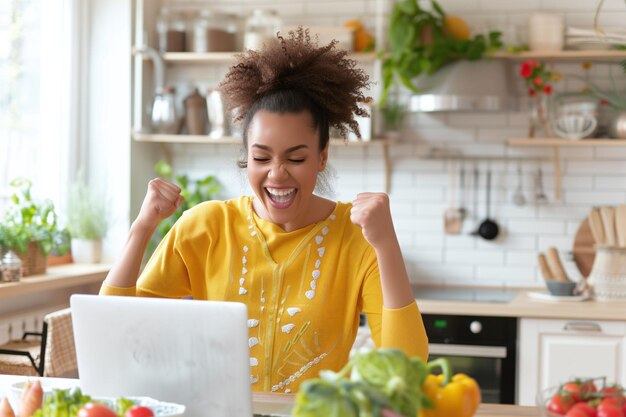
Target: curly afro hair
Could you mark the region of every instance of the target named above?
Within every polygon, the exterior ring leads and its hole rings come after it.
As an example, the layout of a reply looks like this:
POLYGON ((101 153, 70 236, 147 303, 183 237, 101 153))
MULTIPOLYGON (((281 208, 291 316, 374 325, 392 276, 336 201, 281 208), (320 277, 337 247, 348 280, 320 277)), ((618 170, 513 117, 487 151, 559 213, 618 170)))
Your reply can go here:
POLYGON ((309 111, 313 117, 314 127, 320 131, 320 149, 325 149, 329 139, 329 130, 331 126, 337 128, 345 139, 349 128, 360 138, 360 131, 353 115, 370 116, 358 103, 367 102, 370 98, 364 96, 361 90, 370 86, 369 77, 363 70, 356 67, 356 61, 346 58, 347 51, 335 49, 336 40, 325 46, 318 46, 317 41, 312 41, 308 29, 299 28, 295 31, 289 31, 288 36, 284 37, 278 34, 278 41, 268 43, 260 51, 250 50, 238 55, 238 63, 230 68, 220 86, 228 108, 236 112, 236 121, 242 121, 244 146, 247 147, 247 134, 248 126, 257 110, 265 110, 276 113, 297 113, 303 111, 309 111))

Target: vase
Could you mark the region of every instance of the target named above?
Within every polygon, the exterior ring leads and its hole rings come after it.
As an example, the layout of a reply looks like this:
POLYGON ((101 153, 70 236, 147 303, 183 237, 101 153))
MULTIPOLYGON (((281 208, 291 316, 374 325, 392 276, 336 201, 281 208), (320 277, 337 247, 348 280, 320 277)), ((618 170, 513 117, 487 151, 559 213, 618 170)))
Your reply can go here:
POLYGON ((93 240, 72 238, 71 243, 71 252, 74 263, 100 263, 102 256, 102 240, 93 240))
POLYGON ((535 95, 530 97, 530 106, 529 137, 554 137, 550 124, 550 96, 545 94, 537 93, 535 95))
POLYGON ((613 247, 601 246, 596 246, 596 256, 588 280, 595 298, 599 300, 626 299, 626 249, 613 247))

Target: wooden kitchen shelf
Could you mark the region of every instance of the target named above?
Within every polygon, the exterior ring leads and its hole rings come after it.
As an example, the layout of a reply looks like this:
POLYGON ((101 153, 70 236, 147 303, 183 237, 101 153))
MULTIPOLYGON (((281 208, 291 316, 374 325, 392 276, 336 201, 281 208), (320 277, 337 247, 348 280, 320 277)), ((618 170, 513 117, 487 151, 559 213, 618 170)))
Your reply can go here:
MULTIPOLYGON (((230 63, 235 61, 235 55, 242 52, 215 52, 205 53, 183 52, 169 52, 162 55, 163 58, 166 63, 192 63, 205 64, 212 63, 216 64, 221 63, 230 63)), ((352 53, 348 57, 362 63, 367 63, 374 62, 376 58, 376 53, 372 52, 373 53, 352 53)))
POLYGON ((97 284, 102 282, 111 268, 111 265, 105 264, 69 264, 61 266, 48 267, 46 274, 36 275, 32 275, 24 277, 18 282, 0 283, 0 298, 15 297, 64 288, 97 284))
POLYGON ((626 50, 590 50, 586 51, 572 50, 567 50, 563 51, 528 51, 516 53, 504 52, 494 52, 491 57, 519 61, 529 59, 534 59, 546 61, 579 61, 592 60, 596 62, 600 61, 611 62, 617 62, 626 59, 626 50))
POLYGON ((626 140, 602 138, 592 139, 587 139, 571 140, 560 138, 512 138, 507 141, 509 146, 520 147, 553 147, 554 179, 554 189, 555 199, 560 200, 561 196, 561 174, 560 149, 563 145, 564 147, 583 146, 598 146, 607 147, 626 146, 626 140))
POLYGON ((527 146, 525 147, 534 146, 568 146, 566 147, 575 146, 626 146, 626 140, 620 139, 610 139, 606 138, 571 140, 559 138, 513 138, 508 140, 508 144, 511 146, 527 146))
MULTIPOLYGON (((183 135, 177 134, 173 135, 165 134, 152 134, 133 132, 132 135, 133 139, 138 142, 145 142, 158 143, 162 144, 166 159, 171 165, 172 159, 171 152, 167 149, 166 145, 171 143, 192 144, 241 144, 243 140, 239 137, 227 136, 219 138, 212 138, 207 135, 183 135)), ((389 146, 392 140, 387 138, 377 138, 370 141, 345 141, 341 138, 330 138, 330 145, 336 147, 344 146, 351 147, 357 147, 382 146, 385 178, 385 192, 390 193, 391 162, 389 155, 389 146)))

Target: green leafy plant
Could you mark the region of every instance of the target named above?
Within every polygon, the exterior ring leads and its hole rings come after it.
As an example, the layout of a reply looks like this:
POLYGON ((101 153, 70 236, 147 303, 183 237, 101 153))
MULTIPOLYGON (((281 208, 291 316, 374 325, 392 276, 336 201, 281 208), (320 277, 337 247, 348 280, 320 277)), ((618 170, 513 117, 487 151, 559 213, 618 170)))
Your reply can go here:
POLYGON ((67 230, 59 227, 57 221, 57 215, 52 201, 47 199, 39 201, 33 199, 31 193, 32 181, 25 178, 17 178, 9 184, 16 189, 11 198, 13 204, 9 206, 3 214, 0 224, 0 246, 4 251, 13 250, 22 254, 26 253, 29 242, 36 242, 43 254, 47 255, 54 250, 56 254, 62 255, 69 250, 67 243, 67 230))
POLYGON ((150 256, 158 244, 176 222, 182 215, 184 211, 202 202, 215 199, 218 193, 222 191, 222 186, 215 176, 210 175, 197 180, 192 180, 186 175, 178 175, 174 176, 172 167, 166 161, 159 161, 155 166, 155 171, 158 176, 172 181, 181 188, 181 194, 185 200, 174 214, 161 222, 157 228, 149 244, 146 252, 146 256, 150 256))
POLYGON ((68 228, 72 237, 81 239, 92 240, 99 240, 105 237, 109 225, 107 205, 102 193, 96 191, 87 184, 82 174, 80 172, 70 188, 68 202, 68 228))
POLYGON ((416 0, 402 0, 395 4, 390 17, 389 34, 390 52, 383 54, 383 89, 379 105, 384 105, 391 87, 398 81, 413 92, 420 92, 413 80, 418 76, 432 74, 449 62, 460 59, 473 60, 480 60, 485 53, 501 48, 500 32, 492 31, 486 37, 481 34, 477 35, 470 39, 456 39, 447 33, 445 26, 446 13, 435 0, 431 1, 434 14, 421 8, 416 0))
POLYGON ((393 131, 400 130, 406 114, 405 106, 400 102, 388 100, 382 105, 380 109, 383 119, 385 123, 385 130, 389 131, 393 131))

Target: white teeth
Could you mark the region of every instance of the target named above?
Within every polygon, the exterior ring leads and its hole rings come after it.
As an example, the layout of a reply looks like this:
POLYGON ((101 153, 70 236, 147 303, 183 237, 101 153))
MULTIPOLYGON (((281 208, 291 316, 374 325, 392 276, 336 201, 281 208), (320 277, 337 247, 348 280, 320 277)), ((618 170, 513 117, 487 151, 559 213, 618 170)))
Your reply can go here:
POLYGON ((272 200, 279 203, 285 203, 292 199, 296 191, 295 188, 288 189, 284 189, 266 188, 269 195, 272 200))
POLYGON ((280 197, 289 195, 295 191, 295 188, 287 189, 283 189, 267 188, 267 190, 272 196, 276 196, 280 197))

